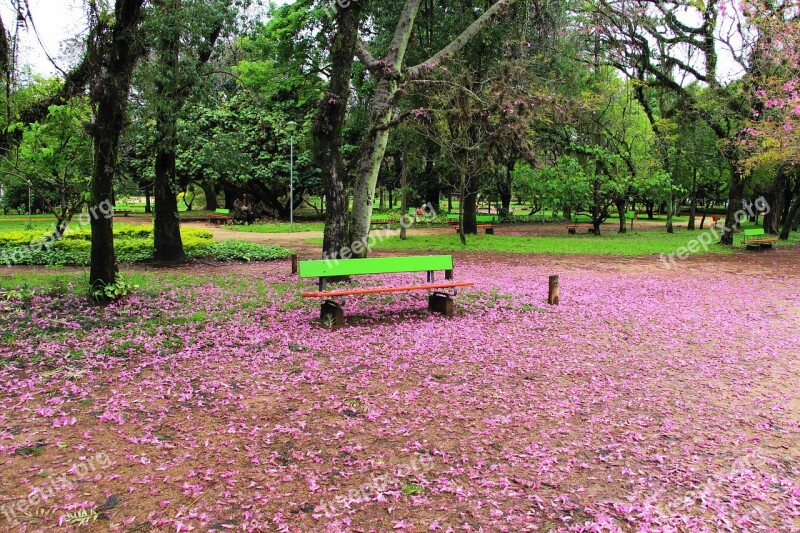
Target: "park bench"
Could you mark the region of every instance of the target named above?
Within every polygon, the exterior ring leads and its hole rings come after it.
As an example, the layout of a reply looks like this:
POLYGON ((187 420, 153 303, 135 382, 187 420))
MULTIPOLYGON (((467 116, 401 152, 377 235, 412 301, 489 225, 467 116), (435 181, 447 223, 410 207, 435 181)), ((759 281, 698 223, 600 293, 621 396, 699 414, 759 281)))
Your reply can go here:
POLYGON ((458 288, 475 285, 471 282, 453 282, 453 261, 451 255, 435 255, 433 256, 419 256, 329 260, 311 260, 298 262, 298 274, 300 278, 319 278, 318 291, 301 293, 304 298, 323 298, 320 317, 323 321, 329 320, 336 325, 343 325, 344 321, 343 305, 345 297, 350 296, 423 290, 430 291, 428 307, 430 311, 440 313, 449 317, 453 315, 453 296, 457 295, 458 288), (427 282, 401 286, 385 287, 351 288, 326 290, 326 285, 329 279, 350 276, 397 273, 416 273, 427 272, 427 282), (436 283, 435 278, 435 271, 444 271, 444 281, 436 283), (452 288, 452 293, 442 292, 452 288))
POLYGON ((226 224, 231 222, 229 209, 217 208, 213 214, 209 214, 208 217, 209 222, 217 225, 226 224))
POLYGON ((122 216, 127 217, 132 211, 129 206, 125 205, 119 205, 114 207, 114 216, 122 216))
POLYGON ((372 216, 370 222, 370 226, 382 226, 393 223, 391 219, 380 215, 375 215, 377 216, 372 216))
MULTIPOLYGON (((486 214, 484 215, 476 215, 476 227, 479 229, 484 229, 485 234, 494 234, 494 223, 499 221, 499 216, 486 214)), ((457 233, 461 227, 458 221, 459 216, 450 214, 448 217, 449 224, 457 233)))
POLYGON ((762 228, 757 228, 753 229, 743 229, 743 242, 746 248, 772 247, 774 243, 778 240, 776 237, 766 237, 765 232, 762 228))
POLYGON ((573 217, 571 224, 565 224, 566 229, 567 227, 568 234, 576 234, 579 229, 586 229, 588 233, 592 232, 594 228, 593 223, 592 217, 583 215, 577 215, 573 217))

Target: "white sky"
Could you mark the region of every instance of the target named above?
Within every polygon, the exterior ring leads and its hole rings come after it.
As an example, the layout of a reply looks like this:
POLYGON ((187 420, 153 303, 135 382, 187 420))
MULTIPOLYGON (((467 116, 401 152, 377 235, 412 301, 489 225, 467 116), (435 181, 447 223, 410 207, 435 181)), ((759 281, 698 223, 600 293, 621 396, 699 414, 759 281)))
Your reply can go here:
MULTIPOLYGON (((71 66, 62 55, 61 45, 62 41, 84 33, 86 28, 86 22, 82 0, 29 0, 32 16, 44 47, 59 67, 66 71, 71 66)), ((31 67, 33 73, 43 75, 54 75, 57 71, 48 60, 30 25, 27 30, 20 30, 20 47, 18 57, 20 66, 27 64, 31 67)), ((0 0, 0 14, 7 29, 13 32, 15 21, 15 15, 8 0, 0 0)))
MULTIPOLYGON (((20 30, 19 66, 29 65, 33 73, 48 76, 58 74, 56 70, 47 58, 42 45, 62 70, 68 71, 71 66, 69 57, 64 56, 62 46, 65 40, 86 33, 86 24, 83 0, 28 0, 33 18, 42 44, 39 43, 32 27, 20 30)), ((718 47, 720 54, 720 77, 725 80, 736 78, 741 74, 737 65, 733 65, 729 55, 718 47)), ((13 30, 15 17, 9 0, 0 0, 0 14, 7 29, 13 30)), ((277 0, 276 4, 282 4, 292 0, 277 0)))

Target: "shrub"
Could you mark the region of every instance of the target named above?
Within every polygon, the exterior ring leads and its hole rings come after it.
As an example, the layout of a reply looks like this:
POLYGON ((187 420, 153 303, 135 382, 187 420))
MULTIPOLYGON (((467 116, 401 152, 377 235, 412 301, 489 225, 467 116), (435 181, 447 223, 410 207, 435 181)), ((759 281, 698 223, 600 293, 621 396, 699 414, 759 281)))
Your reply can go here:
POLYGON ((285 248, 267 246, 249 242, 235 241, 228 241, 212 244, 208 250, 208 255, 216 259, 226 261, 230 260, 259 261, 268 261, 287 257, 291 252, 285 248))
MULTIPOLYGON (((90 264, 91 242, 91 233, 87 230, 68 231, 64 239, 55 242, 51 249, 30 248, 30 244, 41 239, 44 235, 39 231, 8 231, 0 234, 0 264, 5 263, 28 265, 86 265, 90 264)), ((214 243, 212 232, 204 229, 184 228, 181 232, 185 251, 188 257, 210 257, 222 260, 258 260, 263 261, 286 257, 290 252, 283 248, 263 246, 255 243, 239 242, 214 243)), ((151 226, 120 226, 115 229, 115 251, 119 262, 139 262, 153 259, 153 231, 151 226)))

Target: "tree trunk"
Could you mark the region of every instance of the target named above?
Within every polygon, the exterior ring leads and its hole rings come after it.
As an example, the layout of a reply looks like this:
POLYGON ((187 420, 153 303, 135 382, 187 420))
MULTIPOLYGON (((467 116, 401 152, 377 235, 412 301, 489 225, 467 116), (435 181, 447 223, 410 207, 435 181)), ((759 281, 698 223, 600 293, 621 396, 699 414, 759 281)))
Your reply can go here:
MULTIPOLYGON (((414 23, 422 0, 407 0, 402 10, 386 56, 382 61, 375 61, 363 47, 358 49, 360 59, 378 79, 372 101, 368 133, 362 144, 363 148, 356 169, 356 182, 354 186, 353 214, 350 229, 350 235, 353 241, 361 241, 367 238, 372 210, 375 185, 388 140, 393 112, 398 102, 397 93, 398 86, 396 73, 405 73, 408 79, 414 79, 440 66, 442 62, 456 54, 499 14, 509 9, 518 0, 499 0, 492 5, 449 44, 421 63, 408 69, 404 69, 404 60, 409 40, 413 32, 414 23)), ((337 16, 353 10, 352 6, 340 11, 337 16)), ((360 256, 367 256, 365 249, 360 256)))
POLYGON ((477 234, 477 223, 476 219, 477 211, 477 202, 478 192, 477 187, 478 183, 477 176, 473 173, 466 173, 464 183, 464 193, 461 204, 462 217, 461 226, 464 234, 477 234))
POLYGON ((615 200, 615 204, 617 209, 619 220, 619 229, 618 233, 627 233, 627 227, 625 215, 625 206, 626 202, 624 198, 615 200))
POLYGON ((784 196, 786 176, 782 171, 777 177, 770 188, 767 199, 770 208, 769 212, 764 215, 763 222, 763 228, 766 234, 778 234, 780 231, 779 223, 781 214, 784 210, 784 196))
POLYGON ((319 101, 312 130, 315 158, 318 166, 322 169, 326 203, 326 222, 323 241, 323 257, 337 258, 339 251, 347 245, 348 200, 347 185, 347 173, 344 166, 341 150, 343 142, 342 134, 350 92, 350 81, 357 44, 360 17, 362 2, 355 2, 345 9, 339 9, 336 14, 336 31, 332 41, 330 57, 331 73, 329 88, 319 101))
POLYGON ((593 181, 593 197, 592 214, 593 234, 598 236, 602 233, 600 227, 601 221, 601 183, 600 179, 596 178, 593 181))
POLYGON ((408 169, 406 151, 404 150, 401 157, 401 212, 400 240, 406 240, 406 224, 402 223, 408 212, 407 185, 407 175, 408 169))
POLYGON ((460 241, 463 247, 467 245, 465 229, 465 201, 467 186, 465 173, 463 169, 459 169, 459 224, 458 229, 460 241))
POLYGON ((691 231, 695 230, 695 216, 696 212, 697 192, 697 168, 696 165, 693 169, 692 181, 691 190, 690 209, 689 214, 689 220, 687 224, 687 230, 691 231))
POLYGON ((159 73, 156 80, 156 99, 161 108, 156 119, 156 148, 154 191, 155 195, 154 239, 154 257, 157 261, 172 262, 186 261, 180 231, 176 187, 177 118, 180 104, 176 89, 178 70, 180 32, 177 22, 177 0, 171 0, 166 9, 170 11, 168 19, 172 27, 164 30, 159 43, 159 73))
POLYGON ((779 240, 788 240, 790 231, 797 231, 798 217, 800 217, 800 176, 795 178, 795 185, 793 194, 788 197, 792 199, 791 206, 787 213, 786 217, 779 236, 779 240))
POLYGON ((512 198, 513 175, 512 175, 516 162, 514 161, 505 165, 505 179, 500 181, 498 188, 502 213, 504 213, 508 216, 512 215, 510 206, 512 198))
POLYGON ((205 195, 206 201, 206 209, 213 211, 219 208, 219 206, 216 195, 216 189, 214 184, 211 180, 207 180, 200 183, 205 195))
POLYGON ((745 184, 742 174, 737 165, 732 167, 736 169, 731 178, 727 211, 721 238, 720 244, 727 245, 733 245, 734 231, 737 225, 735 214, 741 209, 741 205, 745 184))
MULTIPOLYGON (((357 173, 353 191, 353 207, 350 237, 353 242, 359 241, 368 235, 373 207, 373 201, 378 175, 385 152, 389 137, 388 125, 391 119, 394 108, 392 101, 397 90, 397 82, 384 78, 378 82, 373 100, 370 124, 370 132, 362 145, 366 147, 357 164, 357 173)), ((367 252, 365 248, 359 256, 366 257, 367 252)))
POLYGON ((89 281, 92 290, 116 281, 116 260, 114 251, 112 210, 113 186, 116 169, 120 135, 125 125, 126 112, 132 73, 138 55, 135 48, 144 0, 116 0, 114 28, 104 27, 102 33, 111 32, 110 39, 100 39, 99 48, 91 52, 95 57, 93 63, 101 69, 93 86, 91 100, 96 106, 95 122, 93 131, 94 159, 91 186, 91 198, 90 215, 92 207, 103 216, 91 216, 92 237, 90 273, 89 281))
POLYGON ((674 207, 674 195, 672 183, 672 177, 670 177, 669 185, 670 189, 667 204, 667 214, 666 231, 670 234, 674 233, 673 223, 674 207))
POLYGON ((152 212, 151 201, 151 197, 150 199, 151 192, 149 186, 145 186, 144 188, 145 200, 145 213, 149 214, 150 213, 152 212))

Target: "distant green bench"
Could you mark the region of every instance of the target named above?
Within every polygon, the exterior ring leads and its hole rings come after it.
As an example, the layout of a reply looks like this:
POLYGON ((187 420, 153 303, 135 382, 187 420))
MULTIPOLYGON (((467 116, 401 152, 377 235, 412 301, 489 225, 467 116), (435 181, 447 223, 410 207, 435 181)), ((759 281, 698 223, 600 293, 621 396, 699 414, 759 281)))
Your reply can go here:
POLYGON ((776 237, 766 237, 763 228, 758 228, 754 229, 747 229, 743 230, 743 243, 746 248, 751 248, 772 247, 774 243, 778 240, 776 237))
POLYGON ((301 293, 304 298, 323 298, 320 316, 322 320, 330 320, 337 325, 343 325, 344 321, 343 307, 345 296, 388 293, 421 290, 433 291, 429 296, 429 310, 449 316, 453 315, 453 296, 457 295, 458 288, 475 285, 471 282, 453 282, 453 261, 451 255, 436 255, 432 256, 416 256, 379 258, 299 261, 298 266, 299 278, 319 278, 319 291, 301 293), (326 290, 327 279, 336 277, 396 273, 415 273, 427 272, 427 283, 401 286, 326 290), (435 271, 444 271, 445 281, 437 283, 435 279, 435 271), (452 294, 441 292, 446 289, 452 289, 452 294))
POLYGON ((370 226, 381 225, 391 224, 392 220, 384 215, 372 215, 370 222, 370 226))
POLYGON ((115 216, 123 216, 127 217, 132 211, 130 207, 127 205, 120 204, 114 207, 114 212, 113 212, 115 216))
MULTIPOLYGON (((499 216, 486 214, 484 215, 476 215, 476 227, 484 229, 486 234, 494 234, 494 223, 499 221, 499 216)), ((448 219, 450 224, 458 233, 459 229, 459 215, 448 215, 448 219)))
POLYGON ((565 225, 569 234, 576 234, 578 229, 586 229, 587 233, 593 231, 594 227, 593 224, 593 220, 591 216, 581 215, 573 216, 571 223, 565 225))
POLYGON ((209 222, 219 225, 223 223, 227 224, 231 222, 230 213, 230 209, 216 208, 214 213, 209 215, 209 222))
POLYGON ((625 215, 626 220, 630 220, 630 225, 632 231, 633 228, 633 221, 637 219, 638 219, 638 213, 635 211, 627 211, 625 215))

